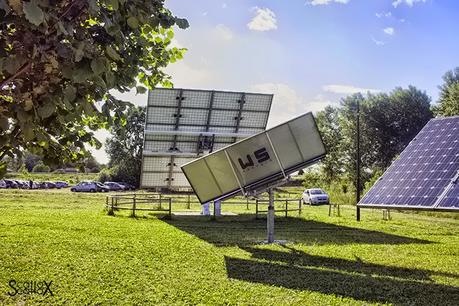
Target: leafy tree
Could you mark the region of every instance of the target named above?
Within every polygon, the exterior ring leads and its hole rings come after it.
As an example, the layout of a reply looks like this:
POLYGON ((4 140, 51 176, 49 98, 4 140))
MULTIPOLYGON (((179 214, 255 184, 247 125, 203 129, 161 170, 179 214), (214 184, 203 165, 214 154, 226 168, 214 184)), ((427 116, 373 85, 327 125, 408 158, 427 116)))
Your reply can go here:
POLYGON ((42 157, 39 156, 26 151, 23 158, 25 166, 30 173, 34 167, 38 162, 42 160, 42 157))
POLYGON ((50 167, 44 164, 43 161, 40 161, 33 167, 32 172, 50 172, 50 167))
POLYGON ((452 116, 459 115, 459 67, 454 68, 456 69, 446 72, 443 78, 444 83, 439 87, 440 91, 440 95, 439 99, 438 104, 434 109, 437 115, 444 116, 452 116))
POLYGON ((163 0, 142 1, 138 0, 88 0, 40 1, 0 0, 0 173, 6 166, 1 162, 6 155, 12 156, 19 155, 26 149, 45 158, 44 163, 54 163, 64 160, 78 160, 86 155, 85 144, 101 147, 91 131, 101 128, 106 128, 112 124, 119 126, 124 125, 123 113, 129 103, 118 100, 112 94, 114 90, 124 92, 136 87, 138 94, 159 84, 170 86, 169 78, 162 70, 167 64, 181 58, 184 50, 170 47, 174 24, 183 29, 189 26, 187 20, 175 17, 164 5, 163 0))
POLYGON ((122 126, 113 126, 110 131, 111 137, 106 140, 106 152, 109 157, 109 161, 108 165, 111 169, 110 172, 113 180, 127 182, 138 186, 140 182, 140 177, 143 147, 144 125, 146 112, 144 107, 130 106, 125 114, 126 120, 126 124, 122 126))
POLYGON ((338 119, 339 113, 339 109, 328 105, 324 110, 317 113, 315 117, 320 132, 327 151, 327 154, 321 164, 323 173, 327 182, 330 182, 336 179, 342 172, 343 166, 340 149, 340 144, 343 138, 338 119))
POLYGON ((360 94, 355 94, 347 97, 342 100, 340 107, 327 107, 324 111, 317 113, 317 122, 327 149, 327 156, 324 160, 321 167, 322 174, 328 184, 341 178, 352 182, 356 190, 357 126, 357 103, 360 108, 360 148, 361 170, 361 190, 376 171, 386 169, 396 156, 400 153, 432 116, 430 108, 430 98, 424 93, 412 86, 406 89, 398 88, 389 93, 371 94, 364 96, 360 94))
POLYGON ((431 98, 425 93, 419 90, 413 86, 409 86, 407 89, 397 88, 388 94, 369 95, 366 100, 366 106, 367 110, 363 118, 365 130, 363 131, 364 137, 368 137, 368 142, 371 143, 369 155, 367 155, 367 159, 368 165, 372 168, 384 169, 388 167, 392 161, 408 144, 422 128, 433 116, 430 105, 431 98))

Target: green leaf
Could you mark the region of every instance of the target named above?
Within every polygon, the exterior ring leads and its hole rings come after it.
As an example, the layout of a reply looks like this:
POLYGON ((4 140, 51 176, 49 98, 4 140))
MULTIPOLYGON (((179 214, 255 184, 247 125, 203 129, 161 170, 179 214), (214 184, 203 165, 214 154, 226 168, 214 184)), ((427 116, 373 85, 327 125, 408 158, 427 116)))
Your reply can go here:
POLYGON ((137 29, 139 25, 139 22, 137 18, 133 16, 132 16, 127 19, 127 24, 128 24, 130 28, 135 29, 137 29))
POLYGON ((65 88, 64 92, 65 100, 69 102, 73 102, 75 100, 76 96, 76 89, 73 85, 69 85, 65 88))
POLYGON ((0 0, 0 9, 4 11, 7 15, 11 10, 7 3, 6 4, 6 0, 0 0))
POLYGON ((110 71, 108 71, 105 73, 105 77, 106 83, 108 88, 113 88, 115 86, 116 78, 114 74, 110 71))
POLYGON ((90 78, 92 74, 92 70, 89 67, 83 66, 75 70, 74 71, 72 77, 75 83, 83 83, 90 78))
POLYGON ((7 118, 3 116, 0 116, 0 128, 3 132, 4 131, 8 130, 9 126, 9 123, 7 118))
POLYGON ((142 94, 146 93, 147 90, 148 89, 142 86, 137 86, 136 89, 136 93, 138 94, 142 94))
POLYGON ((96 13, 100 11, 100 8, 97 4, 97 0, 89 0, 88 3, 89 1, 89 6, 90 10, 92 13, 96 13))
POLYGON ((116 9, 117 11, 119 7, 119 3, 118 0, 106 0, 106 4, 110 6, 111 6, 112 10, 116 11, 116 9))
POLYGON ((106 58, 104 57, 100 57, 93 59, 91 62, 91 68, 93 72, 97 75, 98 75, 106 71, 106 58))
POLYGON ((175 21, 177 25, 180 29, 185 29, 189 27, 189 23, 186 19, 180 18, 176 18, 175 21))
POLYGON ((84 54, 85 42, 81 41, 82 42, 79 42, 75 52, 75 62, 78 62, 82 60, 84 54))
POLYGON ((120 56, 112 47, 108 46, 106 47, 106 51, 110 58, 112 58, 112 59, 117 61, 121 61, 121 57, 120 56))
POLYGON ((22 133, 25 141, 30 141, 34 139, 35 135, 34 131, 31 125, 24 125, 22 129, 22 133))
POLYGON ((23 57, 14 55, 16 56, 11 56, 6 59, 4 65, 4 67, 8 73, 13 74, 24 64, 26 60, 23 57))
POLYGON ((46 101, 45 104, 44 104, 38 108, 37 112, 39 116, 43 119, 45 119, 49 117, 53 114, 55 110, 55 106, 53 102, 51 101, 46 101))
POLYGON ((39 26, 44 20, 44 14, 40 7, 37 4, 37 0, 33 0, 29 2, 23 2, 23 11, 25 14, 26 19, 33 24, 37 26, 39 26))
POLYGON ((0 178, 2 178, 7 172, 7 163, 2 161, 0 163, 0 178))

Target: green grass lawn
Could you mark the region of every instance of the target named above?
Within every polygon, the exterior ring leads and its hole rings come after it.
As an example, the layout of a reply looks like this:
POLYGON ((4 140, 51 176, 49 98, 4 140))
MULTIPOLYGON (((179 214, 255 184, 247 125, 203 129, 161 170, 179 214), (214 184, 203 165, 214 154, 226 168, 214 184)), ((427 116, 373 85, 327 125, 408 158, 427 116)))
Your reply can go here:
MULTIPOLYGON (((328 206, 304 207, 301 217, 293 211, 288 218, 277 216, 276 221, 276 239, 288 240, 285 245, 265 245, 258 243, 266 238, 266 221, 253 219, 253 207, 226 205, 222 209, 240 213, 235 217, 221 217, 216 222, 200 217, 174 217, 170 220, 162 219, 161 215, 139 214, 137 218, 130 218, 128 212, 117 212, 115 216, 108 216, 103 209, 105 194, 75 194, 65 190, 55 191, 3 190, 0 194, 0 304, 26 305, 44 302, 51 304, 101 304, 105 305, 174 304, 343 305, 393 304, 398 305, 459 305, 459 221, 455 219, 392 212, 393 221, 382 221, 382 211, 362 210, 362 222, 355 222, 354 207, 342 207, 342 217, 328 217, 328 206), (51 289, 54 295, 27 294, 11 296, 10 280, 23 281, 52 281, 51 289)), ((183 204, 173 210, 187 210, 183 204)), ((191 210, 199 210, 199 205, 193 204, 191 210)))

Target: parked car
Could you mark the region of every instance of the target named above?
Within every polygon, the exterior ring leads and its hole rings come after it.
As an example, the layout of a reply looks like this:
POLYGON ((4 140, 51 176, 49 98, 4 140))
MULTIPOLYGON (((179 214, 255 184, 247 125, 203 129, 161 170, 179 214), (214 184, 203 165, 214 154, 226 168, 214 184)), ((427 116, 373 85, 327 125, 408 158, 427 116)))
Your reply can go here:
POLYGON ((16 181, 12 180, 4 180, 6 187, 7 188, 18 188, 18 183, 17 185, 16 181))
POLYGON ((136 187, 131 184, 122 182, 119 182, 121 183, 117 183, 119 184, 125 187, 123 188, 126 190, 136 190, 136 187))
POLYGON ((54 183, 56 187, 56 188, 60 189, 61 188, 65 188, 69 187, 69 184, 66 182, 60 181, 58 181, 54 183))
POLYGON ((319 188, 314 188, 310 189, 306 189, 303 193, 302 195, 303 203, 311 205, 329 204, 329 195, 323 190, 319 188))
POLYGON ((109 188, 98 182, 80 182, 80 183, 74 186, 69 189, 73 192, 108 192, 109 188))
POLYGON ((56 184, 52 182, 47 181, 43 183, 46 189, 51 189, 56 188, 56 184))
POLYGON ((121 191, 125 190, 125 187, 122 185, 116 182, 105 182, 104 185, 108 187, 110 191, 121 191))
POLYGON ((16 183, 16 187, 14 188, 27 189, 28 189, 28 183, 25 182, 20 180, 11 180, 14 181, 16 183))

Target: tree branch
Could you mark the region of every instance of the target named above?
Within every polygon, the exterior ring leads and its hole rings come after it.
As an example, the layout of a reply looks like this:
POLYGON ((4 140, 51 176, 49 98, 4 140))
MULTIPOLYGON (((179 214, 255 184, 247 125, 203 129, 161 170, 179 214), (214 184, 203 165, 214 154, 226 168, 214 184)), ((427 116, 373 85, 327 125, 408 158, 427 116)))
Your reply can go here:
POLYGON ((32 65, 32 62, 27 62, 29 63, 24 64, 16 73, 4 80, 0 83, 0 89, 1 89, 7 84, 29 69, 32 65))
MULTIPOLYGON (((15 79, 25 72, 32 66, 32 62, 27 62, 29 63, 24 64, 16 73, 4 80, 0 82, 0 89, 1 89, 7 84, 15 79)), ((75 5, 80 4, 83 2, 81 1, 76 1, 69 5, 69 6, 59 17, 57 22, 50 28, 52 28, 63 18, 68 14, 75 5)), ((78 18, 83 14, 85 6, 85 2, 80 8, 77 15, 71 18, 72 21, 77 18, 78 18)))

